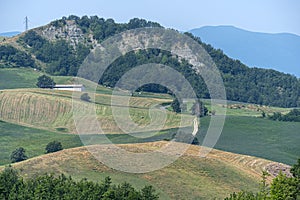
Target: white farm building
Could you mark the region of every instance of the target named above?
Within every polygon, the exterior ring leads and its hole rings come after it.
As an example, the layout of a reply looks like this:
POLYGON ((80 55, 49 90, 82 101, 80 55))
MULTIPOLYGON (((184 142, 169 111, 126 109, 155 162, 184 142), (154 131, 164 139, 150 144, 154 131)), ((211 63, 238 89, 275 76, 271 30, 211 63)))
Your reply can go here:
POLYGON ((75 84, 73 85, 56 85, 52 88, 55 90, 60 90, 73 91, 77 91, 81 92, 84 91, 84 85, 80 84, 76 85, 75 84))

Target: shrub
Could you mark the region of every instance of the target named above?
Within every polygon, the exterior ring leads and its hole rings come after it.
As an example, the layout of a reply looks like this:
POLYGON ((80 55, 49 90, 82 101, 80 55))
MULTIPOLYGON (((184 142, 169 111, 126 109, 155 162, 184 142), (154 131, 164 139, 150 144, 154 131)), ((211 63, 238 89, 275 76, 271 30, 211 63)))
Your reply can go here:
POLYGON ((63 149, 62 146, 63 145, 59 142, 57 141, 53 141, 49 143, 48 143, 45 149, 46 149, 46 153, 50 153, 59 151, 63 149))

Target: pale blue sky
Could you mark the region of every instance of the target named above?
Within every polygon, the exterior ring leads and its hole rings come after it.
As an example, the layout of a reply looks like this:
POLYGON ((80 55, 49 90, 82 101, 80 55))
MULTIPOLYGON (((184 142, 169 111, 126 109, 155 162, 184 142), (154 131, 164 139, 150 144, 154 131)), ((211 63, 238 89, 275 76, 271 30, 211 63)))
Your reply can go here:
POLYGON ((53 0, 1 0, 0 7, 0 32, 17 31, 24 31, 24 19, 27 15, 30 21, 29 26, 31 28, 46 24, 55 19, 74 14, 79 16, 88 15, 98 15, 99 17, 112 18, 117 22, 126 22, 133 17, 137 17, 158 22, 166 27, 173 28, 181 31, 185 31, 207 25, 231 25, 251 31, 275 33, 284 32, 294 33, 300 35, 300 0, 204 0, 153 0, 149 1, 145 0, 53 0))

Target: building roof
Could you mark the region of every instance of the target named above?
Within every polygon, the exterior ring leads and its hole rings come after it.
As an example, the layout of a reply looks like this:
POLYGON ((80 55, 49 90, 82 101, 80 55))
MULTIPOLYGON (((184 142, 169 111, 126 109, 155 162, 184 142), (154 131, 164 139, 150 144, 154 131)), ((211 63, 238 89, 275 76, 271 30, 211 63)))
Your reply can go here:
POLYGON ((85 87, 81 84, 75 84, 71 85, 55 85, 54 88, 80 88, 85 87))

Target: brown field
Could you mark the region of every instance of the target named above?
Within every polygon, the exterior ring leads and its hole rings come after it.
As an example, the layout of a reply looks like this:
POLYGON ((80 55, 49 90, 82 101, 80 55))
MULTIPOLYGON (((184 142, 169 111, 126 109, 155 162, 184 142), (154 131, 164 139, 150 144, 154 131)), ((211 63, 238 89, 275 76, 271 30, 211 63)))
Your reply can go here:
MULTIPOLYGON (((111 176, 114 182, 119 183, 126 181, 134 185, 135 187, 140 188, 148 184, 153 185, 161 195, 161 199, 221 199, 234 191, 245 190, 257 191, 262 171, 271 164, 279 164, 274 162, 254 157, 215 150, 211 152, 204 158, 199 157, 199 153, 204 147, 191 145, 188 149, 180 158, 170 165, 159 170, 147 173, 133 174, 118 171, 106 166, 95 159, 87 149, 83 147, 68 149, 62 151, 33 158, 13 165, 17 168, 24 177, 32 177, 38 174, 52 173, 57 174, 63 173, 71 176, 78 180, 85 177, 90 180, 97 181, 101 180, 106 176, 111 176)), ((120 147, 132 152, 146 152, 158 150, 169 142, 154 142, 152 143, 135 144, 117 145, 120 147)), ((93 151, 104 154, 110 149, 110 145, 96 145, 89 147, 93 151)), ((186 147, 187 144, 175 143, 176 148, 186 147)), ((269 181, 271 180, 273 176, 269 176, 269 181)))

